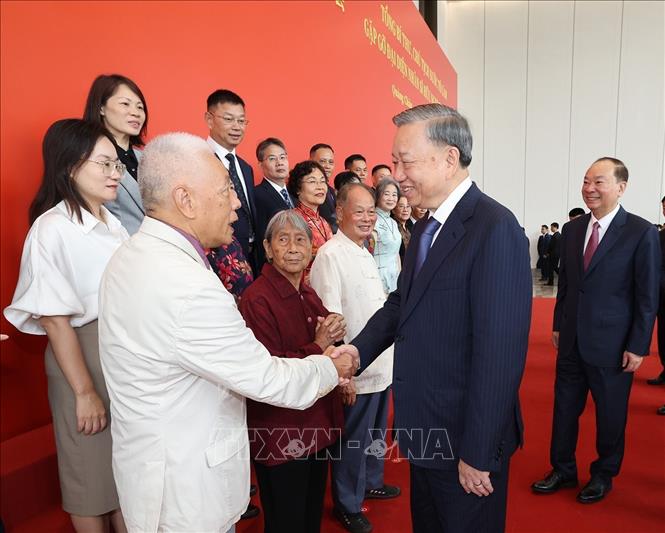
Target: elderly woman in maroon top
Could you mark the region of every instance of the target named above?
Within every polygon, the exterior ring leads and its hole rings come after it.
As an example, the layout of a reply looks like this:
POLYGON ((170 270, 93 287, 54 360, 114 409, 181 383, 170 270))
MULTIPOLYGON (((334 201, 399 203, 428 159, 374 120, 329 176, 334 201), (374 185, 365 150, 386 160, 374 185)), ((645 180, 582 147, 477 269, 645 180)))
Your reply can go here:
MULTIPOLYGON (((247 417, 251 447, 265 518, 265 533, 310 533, 319 532, 329 463, 329 455, 333 453, 343 426, 343 409, 339 393, 335 390, 307 409, 301 411, 276 407, 247 400, 247 417)), ((244 293, 239 307, 248 326, 274 357, 299 358, 321 353, 345 336, 346 328, 342 315, 328 312, 312 288, 300 281, 312 255, 312 230, 295 210, 286 210, 276 214, 268 224, 263 244, 268 262, 263 267, 261 275, 244 293)))

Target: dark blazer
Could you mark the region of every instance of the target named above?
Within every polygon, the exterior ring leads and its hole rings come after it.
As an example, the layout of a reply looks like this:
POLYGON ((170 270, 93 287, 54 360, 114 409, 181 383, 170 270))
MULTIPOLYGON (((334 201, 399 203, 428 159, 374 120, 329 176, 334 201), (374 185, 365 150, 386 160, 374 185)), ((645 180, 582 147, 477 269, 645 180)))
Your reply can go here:
POLYGON ((245 182, 250 212, 246 212, 242 207, 236 211, 238 215, 238 220, 233 224, 234 230, 234 234, 240 243, 247 258, 255 269, 256 263, 255 259, 250 251, 249 239, 250 235, 250 219, 255 230, 256 230, 255 213, 254 177, 252 167, 243 159, 236 155, 245 182))
POLYGON ((525 364, 531 315, 532 287, 528 240, 511 212, 479 190, 474 184, 458 203, 441 229, 417 278, 411 281, 419 242, 426 220, 420 220, 414 227, 397 288, 352 343, 360 350, 362 368, 366 368, 377 355, 394 342, 394 423, 401 452, 419 467, 456 471, 460 458, 476 469, 498 472, 522 440, 522 424, 518 392, 525 364))
POLYGON ((638 355, 648 355, 658 302, 661 262, 657 229, 643 218, 627 213, 621 206, 600 243, 585 273, 583 267, 584 241, 591 214, 587 214, 565 224, 562 240, 558 290, 554 316, 553 330, 560 332, 559 353, 568 354, 577 341, 580 355, 586 363, 601 367, 621 367, 623 351, 629 351, 638 355))
POLYGON ((332 229, 333 233, 336 233, 338 228, 336 216, 336 194, 334 189, 328 184, 328 189, 325 202, 319 207, 319 212, 320 216, 328 222, 332 229))
POLYGON ((558 230, 557 232, 552 234, 547 247, 546 252, 552 260, 558 260, 560 257, 560 244, 561 234, 558 230))
MULTIPOLYGON (((264 238, 267 225, 271 218, 278 212, 289 208, 283 198, 268 181, 264 178, 260 184, 254 188, 255 202, 255 210, 256 232, 257 266, 260 272, 265 262, 265 251, 262 244, 264 238)), ((297 206, 297 199, 289 194, 293 207, 297 206)))

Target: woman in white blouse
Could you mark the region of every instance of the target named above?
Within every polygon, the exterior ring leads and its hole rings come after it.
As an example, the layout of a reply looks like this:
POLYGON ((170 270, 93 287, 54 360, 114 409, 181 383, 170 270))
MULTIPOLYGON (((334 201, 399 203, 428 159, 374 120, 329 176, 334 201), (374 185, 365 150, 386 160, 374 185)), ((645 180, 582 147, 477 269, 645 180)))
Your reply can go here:
POLYGON ((56 121, 48 130, 43 141, 44 173, 42 183, 30 208, 31 227, 24 245, 18 282, 12 303, 4 312, 6 319, 24 333, 47 335, 49 341, 45 355, 49 402, 55 431, 63 509, 68 513, 77 532, 107 532, 110 522, 117 533, 126 531, 120 510, 111 468, 111 436, 108 427, 109 400, 99 361, 97 328, 99 283, 108 260, 128 235, 120 223, 102 204, 116 199, 119 181, 124 171, 111 138, 102 126, 76 119, 56 121))
POLYGON ((376 191, 377 219, 373 235, 374 244, 372 252, 382 280, 385 293, 388 294, 396 289, 397 281, 401 267, 399 252, 402 242, 402 237, 396 221, 390 216, 400 197, 399 185, 395 181, 389 178, 384 178, 377 184, 376 191))

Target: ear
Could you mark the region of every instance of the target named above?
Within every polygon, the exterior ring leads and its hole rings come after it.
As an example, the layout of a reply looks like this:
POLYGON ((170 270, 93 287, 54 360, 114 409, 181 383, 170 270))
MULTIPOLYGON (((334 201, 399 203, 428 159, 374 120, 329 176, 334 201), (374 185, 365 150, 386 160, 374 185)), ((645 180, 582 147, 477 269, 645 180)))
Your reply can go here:
POLYGON ((209 130, 213 129, 212 128, 213 121, 213 117, 211 113, 208 111, 207 110, 204 114, 204 121, 205 121, 207 125, 209 130))
POLYGON ((189 190, 183 185, 179 185, 173 189, 172 196, 174 203, 179 212, 186 218, 190 219, 190 220, 195 218, 195 200, 189 190))
POLYGON ((448 166, 453 167, 457 167, 459 164, 460 152, 458 148, 450 145, 445 157, 445 161, 448 166))

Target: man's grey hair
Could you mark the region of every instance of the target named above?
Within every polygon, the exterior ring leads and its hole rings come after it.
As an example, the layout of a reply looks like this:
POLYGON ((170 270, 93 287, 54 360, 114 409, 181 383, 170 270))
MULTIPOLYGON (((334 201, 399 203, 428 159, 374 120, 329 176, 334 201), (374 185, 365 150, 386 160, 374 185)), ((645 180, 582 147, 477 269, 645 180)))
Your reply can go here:
POLYGON ((271 242, 274 235, 289 225, 293 226, 297 230, 305 232, 311 243, 312 239, 312 233, 311 229, 307 223, 295 210, 290 209, 288 210, 284 210, 279 212, 272 217, 267 226, 264 239, 271 242))
POLYGON ((199 137, 185 132, 175 132, 161 135, 156 137, 148 143, 143 151, 138 171, 138 183, 144 207, 147 211, 162 205, 171 192, 171 186, 174 179, 189 175, 198 168, 202 160, 202 154, 211 154, 212 150, 206 141, 199 137))
POLYGON ((436 146, 452 146, 458 149, 460 153, 460 164, 464 169, 470 165, 472 158, 472 137, 467 120, 453 108, 440 104, 424 104, 406 110, 393 117, 393 123, 398 127, 415 122, 428 121, 426 132, 429 140, 436 146))

